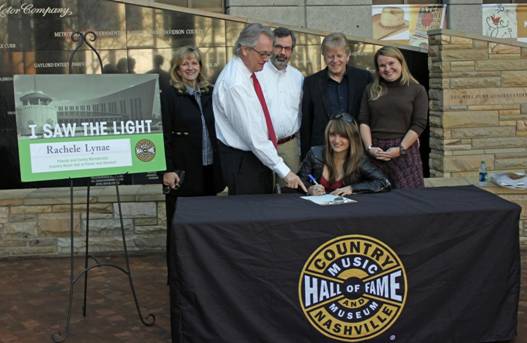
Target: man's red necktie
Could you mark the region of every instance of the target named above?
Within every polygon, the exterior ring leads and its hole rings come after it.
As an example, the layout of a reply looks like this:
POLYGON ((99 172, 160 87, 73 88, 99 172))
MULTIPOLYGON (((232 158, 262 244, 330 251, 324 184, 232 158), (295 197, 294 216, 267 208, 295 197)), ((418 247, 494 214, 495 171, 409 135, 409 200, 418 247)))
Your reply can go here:
POLYGON ((277 139, 272 122, 268 108, 259 82, 254 73, 251 76, 253 81, 253 85, 258 98, 263 110, 268 133, 268 137, 272 142, 275 147, 277 147, 277 139))

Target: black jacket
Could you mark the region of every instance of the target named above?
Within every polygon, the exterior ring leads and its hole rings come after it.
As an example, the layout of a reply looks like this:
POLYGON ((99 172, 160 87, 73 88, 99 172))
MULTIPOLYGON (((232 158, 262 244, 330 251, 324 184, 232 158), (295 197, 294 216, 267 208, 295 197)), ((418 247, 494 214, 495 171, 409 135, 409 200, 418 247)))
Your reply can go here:
MULTIPOLYGON (((365 156, 359 165, 360 178, 344 184, 343 186, 351 185, 353 193, 365 193, 389 191, 391 187, 390 182, 380 169, 370 162, 369 158, 365 156)), ((323 172, 325 158, 324 157, 324 146, 313 146, 308 152, 302 163, 298 174, 306 186, 306 189, 312 185, 309 181, 308 175, 312 175, 319 182, 323 172)))
MULTIPOLYGON (((301 156, 304 157, 308 150, 313 146, 324 144, 324 131, 332 113, 329 112, 326 96, 328 81, 328 72, 326 68, 318 72, 305 78, 303 86, 302 109, 302 122, 300 131, 301 143, 301 156)), ((346 74, 348 82, 348 113, 357 119, 360 109, 361 100, 365 87, 373 80, 371 72, 350 66, 348 66, 346 74)))
POLYGON ((213 159, 214 181, 213 186, 206 188, 203 182, 202 149, 202 127, 201 116, 198 104, 194 97, 173 87, 168 87, 161 95, 163 125, 167 171, 185 170, 185 176, 181 187, 176 191, 176 195, 192 196, 205 195, 212 195, 222 190, 225 186, 221 176, 221 172, 212 105, 212 89, 201 94, 201 99, 205 120, 213 150, 213 159))

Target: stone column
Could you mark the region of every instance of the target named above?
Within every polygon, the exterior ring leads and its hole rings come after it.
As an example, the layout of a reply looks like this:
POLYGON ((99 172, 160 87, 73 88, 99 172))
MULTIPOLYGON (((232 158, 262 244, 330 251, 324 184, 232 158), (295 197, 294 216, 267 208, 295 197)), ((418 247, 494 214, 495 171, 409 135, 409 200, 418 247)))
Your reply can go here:
POLYGON ((490 171, 519 171, 524 172, 527 167, 527 44, 491 39, 481 36, 462 34, 447 30, 435 30, 429 32, 430 112, 430 173, 434 177, 472 176, 478 172, 480 161, 485 160, 490 171))

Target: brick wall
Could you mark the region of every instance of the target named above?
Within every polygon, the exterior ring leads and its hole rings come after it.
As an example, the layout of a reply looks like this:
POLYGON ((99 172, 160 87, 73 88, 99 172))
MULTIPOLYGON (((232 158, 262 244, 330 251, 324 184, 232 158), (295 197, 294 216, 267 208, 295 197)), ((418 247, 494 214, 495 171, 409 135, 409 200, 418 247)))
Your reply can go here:
MULTIPOLYGON (((6 190, 0 191, 0 257, 32 255, 64 255, 70 253, 70 201, 69 188, 55 188, 51 189, 38 189, 6 190)), ((149 185, 147 186, 121 186, 120 191, 122 206, 123 220, 129 251, 161 251, 165 250, 166 234, 165 201, 159 185, 149 185)), ((90 194, 90 215, 89 219, 90 235, 90 252, 123 252, 118 207, 116 200, 115 187, 92 187, 90 194)), ((85 247, 86 227, 86 187, 75 188, 74 197, 74 215, 75 251, 81 253, 85 247)))

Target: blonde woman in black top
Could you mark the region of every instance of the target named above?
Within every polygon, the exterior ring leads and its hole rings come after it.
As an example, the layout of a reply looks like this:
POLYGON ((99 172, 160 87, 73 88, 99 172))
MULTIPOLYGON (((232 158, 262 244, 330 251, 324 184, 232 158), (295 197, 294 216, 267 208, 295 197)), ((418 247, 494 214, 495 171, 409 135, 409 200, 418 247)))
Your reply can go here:
POLYGON ((410 73, 403 55, 399 49, 392 47, 382 47, 375 55, 376 74, 374 80, 366 89, 363 95, 359 117, 361 137, 368 153, 372 159, 387 175, 394 188, 415 188, 424 186, 422 163, 419 152, 418 141, 419 136, 426 127, 428 112, 428 99, 426 91, 413 77, 410 73))
POLYGON ((224 188, 220 172, 212 104, 212 86, 206 79, 202 72, 201 54, 197 48, 190 46, 183 46, 176 51, 173 58, 174 64, 170 70, 171 82, 172 87, 168 87, 161 95, 167 171, 163 175, 163 184, 172 189, 167 198, 167 223, 169 228, 173 213, 176 199, 179 196, 191 196, 214 195, 224 188), (182 183, 179 175, 175 171, 185 171, 185 176, 182 183))

